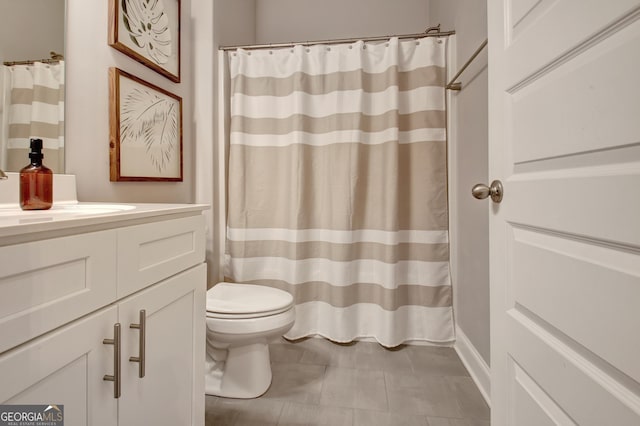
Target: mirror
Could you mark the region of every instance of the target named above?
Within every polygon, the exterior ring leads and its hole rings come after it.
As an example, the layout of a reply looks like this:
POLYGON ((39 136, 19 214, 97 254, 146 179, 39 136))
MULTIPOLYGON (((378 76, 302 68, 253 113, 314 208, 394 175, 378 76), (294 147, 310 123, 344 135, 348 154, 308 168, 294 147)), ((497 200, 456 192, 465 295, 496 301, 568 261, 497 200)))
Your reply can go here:
POLYGON ((65 0, 0 0, 0 170, 17 172, 29 162, 28 154, 30 138, 41 138, 44 143, 44 164, 56 173, 64 173, 64 50, 65 28, 65 0))

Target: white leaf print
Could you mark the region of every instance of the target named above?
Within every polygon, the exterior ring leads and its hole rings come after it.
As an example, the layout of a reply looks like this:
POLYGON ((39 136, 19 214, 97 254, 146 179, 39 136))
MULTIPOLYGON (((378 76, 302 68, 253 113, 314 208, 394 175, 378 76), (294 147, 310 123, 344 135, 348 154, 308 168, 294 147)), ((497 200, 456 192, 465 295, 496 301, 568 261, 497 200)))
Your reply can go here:
POLYGON ((172 53, 172 37, 169 25, 169 20, 167 16, 164 12, 164 5, 162 0, 121 0, 124 24, 132 41, 141 49, 146 49, 147 54, 158 64, 166 64, 172 53))
POLYGON ((159 96, 145 89, 136 88, 125 96, 122 104, 120 130, 121 143, 143 142, 150 160, 160 173, 171 163, 175 155, 180 155, 177 151, 179 140, 179 105, 174 101, 159 96))

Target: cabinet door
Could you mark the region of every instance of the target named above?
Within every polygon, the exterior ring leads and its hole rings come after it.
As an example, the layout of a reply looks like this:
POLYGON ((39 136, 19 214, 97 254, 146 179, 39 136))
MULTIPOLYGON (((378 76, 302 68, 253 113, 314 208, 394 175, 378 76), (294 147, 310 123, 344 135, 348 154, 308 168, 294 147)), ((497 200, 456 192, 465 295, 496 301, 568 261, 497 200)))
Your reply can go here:
POLYGON ((114 353, 113 346, 103 344, 103 338, 113 338, 113 327, 117 319, 117 311, 115 307, 110 307, 88 316, 5 353, 0 358, 0 375, 2 382, 0 389, 0 404, 56 404, 64 406, 64 425, 69 426, 111 426, 117 424, 117 402, 113 394, 113 382, 102 381, 105 374, 113 375, 114 353))
POLYGON ((118 304, 119 318, 123 328, 123 345, 122 350, 123 376, 122 395, 119 401, 119 424, 123 426, 152 425, 156 426, 204 425, 204 394, 206 266, 201 264, 125 299, 118 304), (139 363, 129 361, 130 357, 138 357, 140 352, 139 343, 139 329, 130 328, 130 324, 139 324, 139 310, 145 310, 145 377, 139 378, 139 363))

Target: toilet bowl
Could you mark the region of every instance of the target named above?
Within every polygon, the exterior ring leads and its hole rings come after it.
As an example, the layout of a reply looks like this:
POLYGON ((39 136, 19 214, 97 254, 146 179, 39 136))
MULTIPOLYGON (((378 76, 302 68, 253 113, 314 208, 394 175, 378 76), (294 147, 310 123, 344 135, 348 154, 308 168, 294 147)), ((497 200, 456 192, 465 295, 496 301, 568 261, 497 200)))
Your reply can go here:
POLYGON ((207 395, 235 398, 255 398, 266 392, 270 385, 272 377, 268 344, 272 340, 283 335, 293 326, 295 319, 295 310, 292 296, 287 292, 274 288, 249 284, 219 283, 207 291, 206 305, 207 311, 206 326, 207 330, 205 390, 207 395))

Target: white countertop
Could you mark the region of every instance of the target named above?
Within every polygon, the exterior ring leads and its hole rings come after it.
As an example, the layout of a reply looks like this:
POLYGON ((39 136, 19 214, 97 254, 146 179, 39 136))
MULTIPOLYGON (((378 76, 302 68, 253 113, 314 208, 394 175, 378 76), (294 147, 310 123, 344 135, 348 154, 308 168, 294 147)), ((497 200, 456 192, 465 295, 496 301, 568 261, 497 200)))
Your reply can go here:
POLYGON ((171 216, 178 217, 200 214, 204 210, 208 209, 209 205, 199 204, 132 203, 90 202, 77 202, 75 175, 54 175, 54 193, 53 206, 47 210, 22 211, 19 206, 19 173, 7 173, 9 179, 0 181, 0 246, 85 232, 89 232, 167 219, 171 216))
POLYGON ((89 230, 107 229, 119 226, 124 226, 132 224, 163 219, 166 215, 183 216, 197 214, 209 208, 208 205, 194 204, 127 203, 123 204, 115 203, 77 202, 79 203, 55 204, 48 210, 23 211, 18 207, 6 207, 0 208, 0 246, 17 242, 16 237, 20 240, 32 240, 39 235, 44 233, 69 234, 76 228, 94 228, 89 230))

